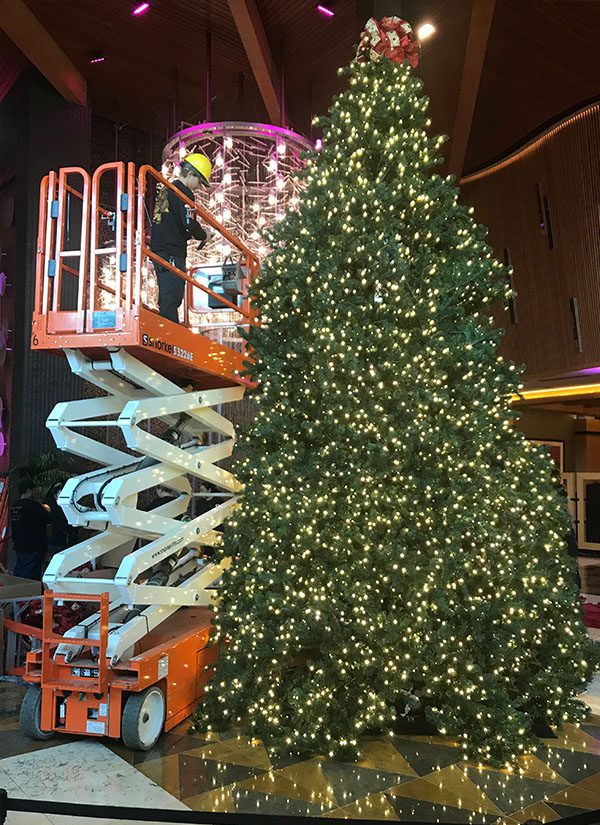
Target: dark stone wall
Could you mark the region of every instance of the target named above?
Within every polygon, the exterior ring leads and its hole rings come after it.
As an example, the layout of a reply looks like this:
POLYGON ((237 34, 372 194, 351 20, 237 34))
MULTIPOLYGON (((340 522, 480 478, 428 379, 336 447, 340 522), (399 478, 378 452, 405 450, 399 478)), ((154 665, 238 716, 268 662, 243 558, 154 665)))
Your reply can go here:
POLYGON ((80 382, 72 376, 64 357, 30 351, 31 319, 34 298, 39 192, 40 180, 50 170, 69 165, 89 166, 91 117, 89 109, 65 102, 35 69, 29 68, 24 72, 0 106, 2 141, 0 151, 0 175, 7 167, 14 170, 16 183, 15 206, 15 222, 17 237, 17 264, 14 287, 13 382, 11 448, 11 464, 17 464, 54 446, 45 425, 45 420, 56 402, 81 396, 80 382))
POLYGON ((57 170, 62 166, 80 166, 92 172, 99 164, 116 160, 133 161, 138 165, 149 162, 160 167, 163 139, 148 132, 93 115, 90 109, 66 102, 32 66, 23 73, 0 104, 0 180, 9 175, 15 182, 16 275, 14 282, 14 316, 13 351, 9 355, 13 369, 13 392, 11 416, 11 466, 54 447, 44 422, 56 402, 85 396, 86 390, 81 381, 72 375, 63 355, 30 351, 31 321, 34 299, 37 232, 40 181, 49 170, 57 170))
POLYGON ((138 166, 149 162, 160 170, 162 162, 162 150, 165 140, 148 132, 95 115, 92 118, 91 143, 90 153, 92 167, 95 168, 101 164, 117 160, 127 162, 132 161, 138 166))

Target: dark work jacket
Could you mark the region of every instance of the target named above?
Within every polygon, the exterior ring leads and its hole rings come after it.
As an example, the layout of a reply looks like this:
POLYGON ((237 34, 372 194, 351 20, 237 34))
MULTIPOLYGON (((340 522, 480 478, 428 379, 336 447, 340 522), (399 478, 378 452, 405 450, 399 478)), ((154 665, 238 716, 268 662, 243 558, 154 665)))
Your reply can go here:
POLYGON ((51 527, 49 543, 54 549, 68 547, 77 542, 78 530, 70 525, 65 515, 63 510, 52 497, 44 502, 50 507, 51 523, 51 527))
MULTIPOLYGON (((153 252, 166 259, 173 258, 185 258, 187 250, 187 241, 192 238, 201 241, 206 241, 207 234, 184 203, 169 189, 167 194, 168 210, 162 214, 160 221, 153 221, 151 229, 151 241, 150 246, 153 252)), ((194 197, 192 191, 177 179, 174 184, 183 194, 193 201, 194 197)))
POLYGON ((51 523, 52 516, 37 500, 22 498, 11 507, 10 514, 12 535, 15 553, 19 555, 38 555, 42 558, 47 551, 47 525, 51 523))

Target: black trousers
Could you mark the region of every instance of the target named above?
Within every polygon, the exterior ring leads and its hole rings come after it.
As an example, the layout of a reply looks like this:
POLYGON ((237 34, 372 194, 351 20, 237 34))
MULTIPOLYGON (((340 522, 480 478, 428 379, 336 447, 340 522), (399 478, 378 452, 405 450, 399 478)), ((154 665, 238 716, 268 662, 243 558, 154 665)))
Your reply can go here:
MULTIPOLYGON (((158 288, 159 292, 158 296, 159 312, 161 316, 166 318, 175 323, 179 323, 178 310, 183 300, 185 291, 186 282, 174 273, 157 263, 155 263, 155 270, 158 283, 158 288)), ((160 255, 176 267, 185 272, 186 264, 186 257, 168 257, 165 255, 160 255)))
POLYGON ((44 560, 46 552, 46 548, 38 548, 38 551, 28 552, 25 553, 17 551, 16 554, 17 559, 14 571, 14 576, 40 581, 42 577, 42 564, 44 560))

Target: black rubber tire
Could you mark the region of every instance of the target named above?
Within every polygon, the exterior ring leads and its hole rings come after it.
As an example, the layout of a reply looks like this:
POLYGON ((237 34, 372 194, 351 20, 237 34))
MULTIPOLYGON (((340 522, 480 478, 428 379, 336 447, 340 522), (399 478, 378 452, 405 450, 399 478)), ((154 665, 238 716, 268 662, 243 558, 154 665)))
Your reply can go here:
POLYGON ((162 735, 166 713, 166 704, 164 694, 160 688, 154 685, 139 693, 130 694, 125 703, 122 714, 121 727, 121 735, 124 745, 132 750, 143 751, 150 750, 162 735), (143 741, 140 736, 139 727, 140 715, 143 711, 143 706, 150 694, 160 694, 163 705, 162 716, 155 735, 151 741, 143 741))
POLYGON ((22 702, 20 712, 20 725, 22 733, 30 739, 42 741, 49 739, 54 735, 54 731, 43 731, 40 726, 42 693, 39 687, 33 685, 28 687, 27 691, 22 702))

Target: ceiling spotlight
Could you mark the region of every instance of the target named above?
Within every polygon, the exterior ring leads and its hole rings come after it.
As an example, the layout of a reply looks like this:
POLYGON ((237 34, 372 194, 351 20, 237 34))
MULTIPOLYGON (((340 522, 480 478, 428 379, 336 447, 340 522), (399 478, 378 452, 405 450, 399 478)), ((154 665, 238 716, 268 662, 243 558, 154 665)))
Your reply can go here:
POLYGON ((138 16, 144 14, 150 7, 150 2, 142 2, 137 4, 132 11, 132 16, 138 16))
POLYGON ((324 5, 320 4, 316 6, 317 11, 324 15, 328 17, 332 17, 336 14, 335 13, 332 9, 324 5))
POLYGON ((420 41, 426 40, 436 32, 436 28, 431 23, 427 22, 419 26, 417 30, 417 36, 420 41))
POLYGON ((100 63, 105 61, 105 57, 103 54, 97 53, 92 53, 94 54, 90 55, 90 61, 89 59, 90 64, 95 64, 100 63))

